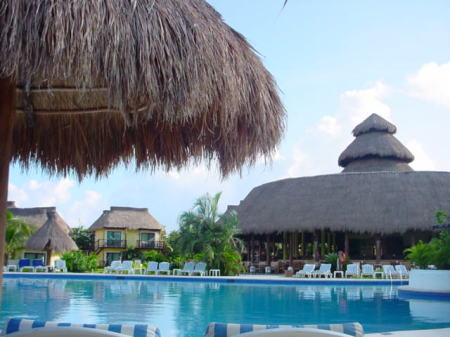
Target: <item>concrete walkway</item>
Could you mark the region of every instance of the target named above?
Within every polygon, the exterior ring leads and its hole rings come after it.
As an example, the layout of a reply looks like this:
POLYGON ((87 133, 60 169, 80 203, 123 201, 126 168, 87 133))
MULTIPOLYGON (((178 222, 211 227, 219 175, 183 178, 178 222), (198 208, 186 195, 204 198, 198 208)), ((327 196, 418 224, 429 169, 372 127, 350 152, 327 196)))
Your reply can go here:
POLYGON ((388 332, 369 334, 365 334, 365 336, 372 337, 450 337, 450 328, 446 328, 444 329, 438 329, 422 330, 400 331, 388 332))

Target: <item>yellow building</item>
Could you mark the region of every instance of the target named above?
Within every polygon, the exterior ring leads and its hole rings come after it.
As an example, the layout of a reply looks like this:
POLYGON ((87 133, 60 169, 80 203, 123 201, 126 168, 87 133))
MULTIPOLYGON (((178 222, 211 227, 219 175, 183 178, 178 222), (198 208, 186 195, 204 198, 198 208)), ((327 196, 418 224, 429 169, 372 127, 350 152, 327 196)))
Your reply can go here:
POLYGON ((163 249, 163 243, 161 240, 161 234, 165 228, 149 213, 147 208, 115 207, 111 207, 110 210, 105 210, 101 216, 93 223, 89 230, 95 233, 95 253, 98 254, 101 264, 110 265, 111 261, 118 260, 122 260, 122 252, 129 248, 135 248, 143 250, 159 250, 163 249))

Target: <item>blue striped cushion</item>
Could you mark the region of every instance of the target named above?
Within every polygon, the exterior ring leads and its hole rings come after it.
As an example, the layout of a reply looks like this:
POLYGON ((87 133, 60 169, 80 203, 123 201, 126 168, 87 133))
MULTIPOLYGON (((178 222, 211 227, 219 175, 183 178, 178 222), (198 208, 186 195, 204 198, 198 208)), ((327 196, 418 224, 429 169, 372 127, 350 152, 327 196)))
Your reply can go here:
POLYGON ((160 331, 156 326, 140 324, 133 325, 111 324, 78 324, 46 321, 30 320, 18 318, 9 318, 4 325, 3 335, 5 335, 19 331, 21 331, 44 327, 54 327, 63 329, 65 327, 90 328, 111 331, 133 337, 160 337, 160 331))
POLYGON ((221 323, 209 323, 205 336, 206 337, 232 337, 244 333, 259 330, 278 328, 312 328, 326 330, 343 333, 355 337, 363 337, 364 333, 362 325, 356 322, 355 323, 335 324, 304 325, 261 325, 243 324, 221 323))

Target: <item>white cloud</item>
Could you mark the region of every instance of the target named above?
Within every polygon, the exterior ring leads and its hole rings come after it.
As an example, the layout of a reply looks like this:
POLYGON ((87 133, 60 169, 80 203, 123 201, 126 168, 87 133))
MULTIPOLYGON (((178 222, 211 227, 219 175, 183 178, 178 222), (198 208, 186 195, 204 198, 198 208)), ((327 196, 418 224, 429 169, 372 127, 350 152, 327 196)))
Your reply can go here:
POLYGON ((304 166, 307 161, 308 157, 308 156, 302 149, 301 151, 301 146, 298 145, 294 147, 292 154, 292 162, 290 166, 288 167, 287 172, 287 177, 291 178, 293 177, 297 177, 305 175, 305 168, 304 166))
POLYGON ((342 131, 342 128, 340 124, 336 118, 331 116, 325 116, 323 117, 322 117, 317 127, 317 128, 320 132, 330 136, 335 137, 340 135, 342 131))
POLYGON ((415 158, 413 162, 409 165, 415 170, 424 171, 430 170, 432 171, 437 169, 437 165, 432 159, 426 151, 423 145, 416 139, 412 139, 406 143, 406 147, 413 153, 415 158))
POLYGON ((435 103, 450 109, 450 62, 440 65, 434 62, 429 63, 425 64, 414 74, 407 79, 407 81, 409 88, 409 94, 414 97, 435 103))
POLYGON ((102 209, 107 207, 101 203, 102 199, 102 194, 92 190, 88 190, 84 191, 83 198, 75 201, 70 204, 66 213, 67 218, 66 219, 68 223, 75 227, 82 225, 84 225, 84 227, 88 227, 93 219, 97 217, 101 214, 102 209))
POLYGON ((375 113, 386 119, 391 119, 391 108, 381 100, 392 94, 392 89, 387 86, 382 82, 378 80, 372 88, 357 90, 350 90, 343 93, 340 98, 341 100, 341 111, 349 118, 350 123, 353 127, 360 123, 370 115, 375 113))

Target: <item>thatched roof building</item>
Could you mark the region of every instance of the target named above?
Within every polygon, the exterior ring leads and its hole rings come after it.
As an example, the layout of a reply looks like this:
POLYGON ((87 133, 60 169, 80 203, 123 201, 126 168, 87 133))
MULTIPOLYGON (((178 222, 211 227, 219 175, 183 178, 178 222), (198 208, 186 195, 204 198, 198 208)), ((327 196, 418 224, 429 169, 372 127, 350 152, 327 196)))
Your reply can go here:
POLYGON ((89 230, 93 231, 103 229, 118 229, 141 230, 161 231, 165 229, 149 212, 147 208, 116 207, 111 207, 110 210, 105 210, 101 216, 92 224, 89 230))
POLYGON ((393 135, 396 130, 395 126, 376 115, 372 115, 354 129, 355 141, 339 156, 339 163, 344 169, 343 173, 336 174, 286 179, 265 184, 254 188, 240 204, 238 209, 239 223, 243 232, 256 234, 282 232, 311 231, 318 229, 328 229, 332 231, 342 231, 376 233, 380 234, 403 233, 409 230, 430 231, 435 223, 435 213, 439 210, 450 211, 450 172, 416 172, 408 165, 414 157, 393 135))
POLYGON ((7 201, 7 209, 15 216, 23 220, 34 227, 38 229, 42 227, 46 223, 48 219, 48 212, 56 213, 59 222, 64 231, 69 234, 71 231, 70 227, 62 218, 57 212, 55 207, 44 207, 22 208, 17 208, 14 201, 7 201))
POLYGON ((69 235, 66 229, 67 224, 62 219, 55 210, 49 210, 47 213, 47 220, 28 240, 25 245, 25 248, 29 250, 42 251, 50 251, 60 253, 79 249, 76 244, 69 235))

